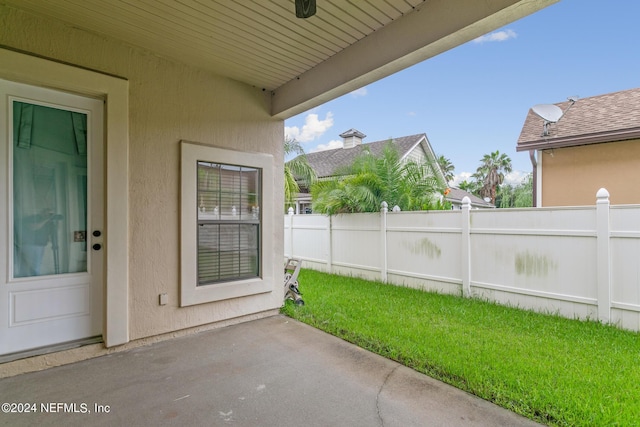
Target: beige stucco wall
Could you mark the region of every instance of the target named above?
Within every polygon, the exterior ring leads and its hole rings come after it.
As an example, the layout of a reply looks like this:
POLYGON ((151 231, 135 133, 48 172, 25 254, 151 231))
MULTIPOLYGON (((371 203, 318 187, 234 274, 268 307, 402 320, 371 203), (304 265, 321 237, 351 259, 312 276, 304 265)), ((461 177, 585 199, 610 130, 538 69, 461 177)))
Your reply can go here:
POLYGON ((637 188, 637 184, 640 179, 640 139, 611 143, 607 143, 548 150, 542 151, 542 206, 567 206, 594 205, 596 201, 596 193, 601 188, 606 188, 610 194, 610 203, 615 204, 640 204, 640 193, 637 188))
MULTIPOLYGON (((273 154, 276 169, 274 187, 278 191, 282 185, 284 125, 282 121, 269 117, 267 96, 259 89, 191 67, 162 58, 120 42, 0 5, 0 45, 126 78, 129 82, 129 187, 121 190, 129 196, 129 334, 133 340, 273 309, 282 305, 282 289, 277 288, 271 293, 188 307, 179 308, 180 232, 179 228, 180 198, 180 140, 188 140, 241 150, 273 154), (159 306, 158 295, 168 293, 169 305, 159 306)), ((283 236, 281 209, 271 213, 275 225, 272 248, 276 254, 283 254, 283 236)), ((283 206, 283 195, 279 191, 272 196, 274 206, 283 206)))

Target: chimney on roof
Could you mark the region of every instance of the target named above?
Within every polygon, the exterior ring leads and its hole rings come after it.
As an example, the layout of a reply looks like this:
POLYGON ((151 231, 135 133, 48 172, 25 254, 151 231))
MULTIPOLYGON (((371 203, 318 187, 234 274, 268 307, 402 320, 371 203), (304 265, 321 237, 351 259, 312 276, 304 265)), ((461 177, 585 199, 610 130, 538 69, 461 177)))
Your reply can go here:
POLYGON ((339 136, 343 138, 343 148, 345 149, 352 148, 358 145, 362 145, 362 141, 366 136, 366 135, 357 130, 353 128, 349 130, 339 135, 339 136))

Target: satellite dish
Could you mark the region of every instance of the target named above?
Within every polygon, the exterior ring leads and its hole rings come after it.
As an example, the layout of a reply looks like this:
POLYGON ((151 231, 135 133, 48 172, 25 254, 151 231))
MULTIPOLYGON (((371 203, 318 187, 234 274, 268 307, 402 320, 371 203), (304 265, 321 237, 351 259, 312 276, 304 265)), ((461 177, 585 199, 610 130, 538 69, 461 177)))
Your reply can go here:
POLYGON ((549 136, 549 124, 553 123, 557 123, 576 102, 578 98, 577 96, 573 96, 568 98, 570 104, 564 112, 557 105, 549 104, 541 104, 535 105, 531 108, 533 112, 544 120, 542 137, 549 136))
POLYGON ((555 123, 563 116, 563 112, 558 106, 551 104, 539 104, 532 107, 533 112, 537 115, 542 118, 546 121, 550 123, 555 123))

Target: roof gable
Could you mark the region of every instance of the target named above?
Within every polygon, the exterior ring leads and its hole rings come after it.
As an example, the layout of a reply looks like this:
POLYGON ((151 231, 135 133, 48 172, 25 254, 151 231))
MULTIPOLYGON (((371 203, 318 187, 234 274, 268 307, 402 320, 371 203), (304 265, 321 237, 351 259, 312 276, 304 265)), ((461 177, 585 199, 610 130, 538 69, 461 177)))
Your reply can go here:
POLYGON ((640 88, 636 88, 577 100, 570 108, 570 101, 555 104, 565 112, 564 116, 557 122, 549 125, 549 135, 542 136, 544 120, 529 110, 517 143, 517 151, 546 148, 555 148, 605 142, 612 142, 640 138, 640 88))

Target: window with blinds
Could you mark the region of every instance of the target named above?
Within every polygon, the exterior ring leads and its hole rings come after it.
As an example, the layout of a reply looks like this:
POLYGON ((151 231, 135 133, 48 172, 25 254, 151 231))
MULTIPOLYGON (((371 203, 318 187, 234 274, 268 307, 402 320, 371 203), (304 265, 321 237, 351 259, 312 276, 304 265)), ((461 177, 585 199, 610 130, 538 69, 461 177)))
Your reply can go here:
POLYGON ((261 198, 261 170, 257 168, 217 163, 197 161, 197 264, 198 286, 213 284, 217 282, 260 277, 260 238, 261 216, 260 212, 261 198))

